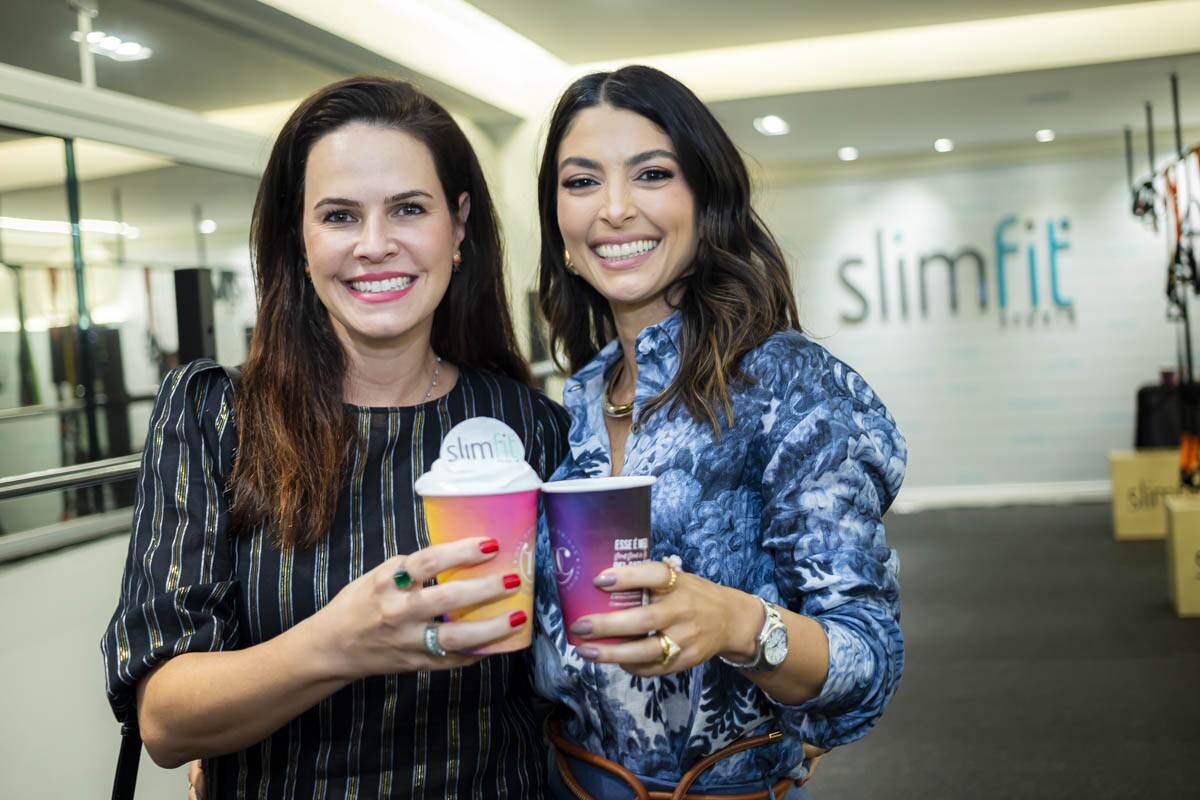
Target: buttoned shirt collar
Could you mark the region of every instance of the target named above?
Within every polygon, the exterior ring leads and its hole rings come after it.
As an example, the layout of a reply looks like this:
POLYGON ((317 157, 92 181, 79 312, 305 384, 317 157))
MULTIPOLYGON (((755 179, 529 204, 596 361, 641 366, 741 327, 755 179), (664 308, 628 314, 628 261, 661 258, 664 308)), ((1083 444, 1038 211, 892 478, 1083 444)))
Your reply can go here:
MULTIPOLYGON (((567 380, 564 393, 564 403, 571 415, 570 446, 580 464, 587 464, 588 474, 595 477, 611 474, 611 463, 602 407, 602 399, 608 376, 622 355, 619 340, 614 339, 607 344, 590 362, 567 380), (587 452, 590 458, 581 457, 587 452)), ((638 365, 638 374, 635 389, 635 419, 643 404, 663 391, 675 376, 680 362, 678 341, 681 324, 681 312, 675 311, 663 320, 642 330, 635 339, 635 358, 638 365)))

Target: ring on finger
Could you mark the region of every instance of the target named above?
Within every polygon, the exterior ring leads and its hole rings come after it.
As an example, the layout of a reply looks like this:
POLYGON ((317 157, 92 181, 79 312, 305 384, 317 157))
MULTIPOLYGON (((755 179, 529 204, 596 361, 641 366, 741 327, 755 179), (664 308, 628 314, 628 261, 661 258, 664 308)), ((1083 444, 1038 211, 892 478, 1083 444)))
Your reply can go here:
POLYGON ((424 645, 426 650, 432 655, 439 657, 443 657, 447 655, 447 651, 440 645, 438 636, 439 632, 439 627, 438 623, 428 623, 424 630, 424 645))
POLYGON ((664 667, 668 667, 680 653, 682 649, 675 641, 665 633, 660 633, 658 636, 659 642, 662 649, 662 657, 659 664, 664 667))
POLYGON ((403 561, 399 568, 394 574, 393 579, 397 587, 401 589, 408 588, 413 582, 412 576, 405 568, 405 564, 403 561))
POLYGON ((665 584, 652 590, 658 594, 666 594, 672 592, 676 587, 678 576, 678 572, 671 564, 664 561, 664 565, 669 570, 669 577, 665 584))

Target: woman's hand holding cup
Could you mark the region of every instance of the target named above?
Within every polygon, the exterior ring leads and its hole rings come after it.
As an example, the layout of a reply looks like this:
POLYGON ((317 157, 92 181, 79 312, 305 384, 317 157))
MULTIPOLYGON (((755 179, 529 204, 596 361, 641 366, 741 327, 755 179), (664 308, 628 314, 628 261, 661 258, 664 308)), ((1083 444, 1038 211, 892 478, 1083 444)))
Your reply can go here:
POLYGON ((415 553, 393 557, 344 587, 327 606, 306 622, 314 653, 330 676, 350 681, 370 675, 462 667, 478 661, 481 656, 457 652, 483 647, 529 624, 526 613, 516 611, 467 622, 437 622, 450 611, 500 600, 520 591, 521 577, 515 573, 461 579, 430 586, 423 585, 443 571, 480 565, 494 558, 499 549, 494 538, 472 537, 428 547, 415 553))
POLYGON ((617 664, 632 674, 644 677, 668 674, 691 668, 739 645, 746 632, 761 625, 761 605, 753 596, 684 572, 664 559, 606 569, 592 581, 598 589, 608 593, 646 591, 652 600, 649 604, 611 612, 580 617, 569 629, 580 641, 577 651, 584 660, 617 664))

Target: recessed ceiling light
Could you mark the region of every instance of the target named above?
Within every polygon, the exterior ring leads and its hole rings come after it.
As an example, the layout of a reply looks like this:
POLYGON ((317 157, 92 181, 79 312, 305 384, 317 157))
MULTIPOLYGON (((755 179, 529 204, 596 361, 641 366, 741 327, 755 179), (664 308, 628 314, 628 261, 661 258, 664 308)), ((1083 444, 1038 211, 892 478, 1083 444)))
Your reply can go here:
POLYGON ((1037 141, 1045 143, 1054 141, 1056 137, 1055 131, 1051 129, 1041 129, 1036 132, 1035 137, 1037 141))
POLYGON ((934 141, 934 148, 937 152, 942 153, 951 152, 954 148, 954 144, 952 140, 947 138, 940 138, 934 141))
MULTIPOLYGON (((119 38, 101 31, 93 31, 87 35, 88 49, 94 54, 106 56, 120 62, 146 60, 154 54, 151 49, 134 41, 124 41, 119 38)), ((80 42, 83 38, 83 34, 79 31, 75 31, 70 34, 70 39, 75 42, 80 42)))
POLYGON ((854 161, 859 157, 859 153, 858 149, 852 146, 845 146, 838 149, 837 156, 841 161, 854 161))
POLYGON ((217 229, 217 225, 215 221, 211 219, 203 219, 198 224, 198 230, 200 233, 205 235, 214 233, 217 229))
POLYGON ((778 116, 774 115, 769 115, 753 119, 754 128, 763 135, 772 136, 784 135, 790 132, 790 126, 785 120, 778 116))

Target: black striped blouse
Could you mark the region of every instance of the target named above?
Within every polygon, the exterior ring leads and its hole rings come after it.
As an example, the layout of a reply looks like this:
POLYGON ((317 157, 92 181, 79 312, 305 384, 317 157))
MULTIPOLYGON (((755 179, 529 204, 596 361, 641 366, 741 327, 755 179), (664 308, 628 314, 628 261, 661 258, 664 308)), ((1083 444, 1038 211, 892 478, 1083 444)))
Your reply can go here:
MULTIPOLYGON (((239 649, 268 640, 324 606, 343 586, 393 555, 413 551, 428 544, 423 512, 411 487, 437 456, 443 435, 456 423, 473 416, 493 416, 507 423, 525 441, 527 461, 546 479, 566 452, 567 417, 562 408, 531 389, 507 379, 463 370, 455 387, 443 397, 416 407, 350 409, 366 446, 357 478, 342 491, 332 532, 312 548, 279 550, 262 531, 230 539, 226 483, 236 443, 231 387, 221 367, 202 360, 170 372, 159 392, 144 450, 130 546, 118 606, 102 641, 109 700, 119 720, 132 713, 137 682, 165 659, 187 652, 239 649)), ((352 683, 251 748, 204 762, 209 798, 451 798, 538 797, 544 782, 544 749, 534 713, 526 653, 493 656, 465 669, 376 676, 352 683)))

